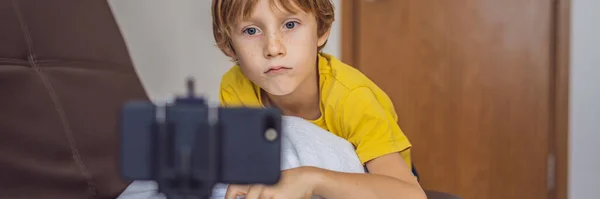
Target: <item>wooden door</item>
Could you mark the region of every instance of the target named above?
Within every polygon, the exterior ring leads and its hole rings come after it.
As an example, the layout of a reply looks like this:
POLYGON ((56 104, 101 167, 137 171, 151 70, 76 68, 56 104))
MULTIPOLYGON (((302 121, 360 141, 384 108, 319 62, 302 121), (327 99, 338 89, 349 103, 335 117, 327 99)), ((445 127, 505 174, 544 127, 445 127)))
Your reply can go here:
POLYGON ((362 71, 388 93, 394 103, 399 116, 399 124, 413 144, 413 157, 414 163, 421 176, 421 182, 425 189, 454 193, 466 199, 545 199, 550 197, 553 182, 548 185, 547 165, 551 142, 553 94, 552 42, 553 34, 553 0, 356 0, 344 2, 343 25, 344 36, 343 59, 362 71))

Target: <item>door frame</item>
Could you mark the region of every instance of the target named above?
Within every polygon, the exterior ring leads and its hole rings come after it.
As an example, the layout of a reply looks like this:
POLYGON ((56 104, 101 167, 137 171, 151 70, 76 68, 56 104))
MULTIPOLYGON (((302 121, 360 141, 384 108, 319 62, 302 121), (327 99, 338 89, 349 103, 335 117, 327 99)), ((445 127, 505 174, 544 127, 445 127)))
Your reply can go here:
POLYGON ((553 117, 551 120, 553 123, 550 127, 550 150, 555 156, 555 187, 550 196, 556 199, 568 199, 568 168, 569 112, 569 96, 570 66, 570 53, 571 9, 572 0, 555 0, 553 11, 552 49, 551 54, 553 69, 553 76, 551 80, 553 84, 553 88, 551 92, 553 102, 550 109, 553 117))
MULTIPOLYGON (((549 195, 550 199, 568 199, 568 151, 569 128, 569 97, 570 53, 571 9, 572 0, 553 0, 553 6, 551 48, 551 65, 552 69, 551 86, 551 95, 549 137, 549 152, 555 156, 554 188, 549 195)), ((358 8, 360 0, 344 0, 339 2, 341 3, 341 31, 341 60, 350 65, 355 65, 359 58, 356 54, 355 50, 360 48, 358 40, 358 18, 360 14, 358 8)))

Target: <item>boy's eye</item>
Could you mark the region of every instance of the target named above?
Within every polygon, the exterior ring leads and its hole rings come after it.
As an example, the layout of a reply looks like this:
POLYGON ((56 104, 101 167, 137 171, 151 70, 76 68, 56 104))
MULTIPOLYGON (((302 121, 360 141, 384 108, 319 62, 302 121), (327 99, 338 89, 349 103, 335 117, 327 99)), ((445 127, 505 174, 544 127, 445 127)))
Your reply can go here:
POLYGON ((253 35, 257 33, 258 30, 255 28, 247 28, 249 29, 245 29, 244 32, 249 35, 253 35))
POLYGON ((292 29, 296 26, 296 22, 292 21, 291 22, 287 22, 285 25, 286 28, 291 29, 292 29))

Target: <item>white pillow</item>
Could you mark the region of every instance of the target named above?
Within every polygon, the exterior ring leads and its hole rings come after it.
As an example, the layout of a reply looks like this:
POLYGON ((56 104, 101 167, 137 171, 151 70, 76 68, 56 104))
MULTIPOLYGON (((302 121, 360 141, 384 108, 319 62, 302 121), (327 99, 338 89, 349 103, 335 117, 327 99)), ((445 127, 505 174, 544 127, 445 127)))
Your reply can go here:
POLYGON ((301 118, 288 116, 284 116, 282 126, 284 133, 282 141, 282 152, 283 156, 282 165, 282 169, 288 169, 303 166, 313 166, 334 171, 354 173, 364 173, 365 171, 356 153, 353 145, 346 140, 311 123, 301 118))
MULTIPOLYGON (((283 132, 282 139, 282 170, 294 168, 302 166, 312 166, 334 171, 350 173, 365 173, 364 167, 360 162, 353 145, 346 140, 311 123, 301 118, 289 116, 283 116, 282 127, 283 132)), ((225 196, 227 185, 223 184, 218 184, 214 189, 212 199, 221 199, 225 196)))

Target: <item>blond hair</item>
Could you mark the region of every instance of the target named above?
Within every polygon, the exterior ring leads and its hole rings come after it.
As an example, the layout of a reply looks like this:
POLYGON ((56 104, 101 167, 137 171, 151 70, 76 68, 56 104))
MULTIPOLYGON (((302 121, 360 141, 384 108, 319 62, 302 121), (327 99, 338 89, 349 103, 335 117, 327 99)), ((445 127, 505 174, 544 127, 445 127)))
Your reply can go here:
MULTIPOLYGON (((233 25, 239 22, 240 20, 249 18, 258 0, 213 0, 212 5, 213 31, 213 35, 217 45, 226 56, 231 56, 235 54, 230 37, 230 31, 233 25)), ((330 28, 334 20, 334 7, 330 0, 270 0, 270 3, 273 7, 277 1, 285 11, 292 13, 296 13, 299 9, 304 12, 314 14, 317 22, 317 31, 318 37, 322 37, 330 28)), ((321 46, 316 50, 320 51, 325 46, 326 42, 321 46)))

